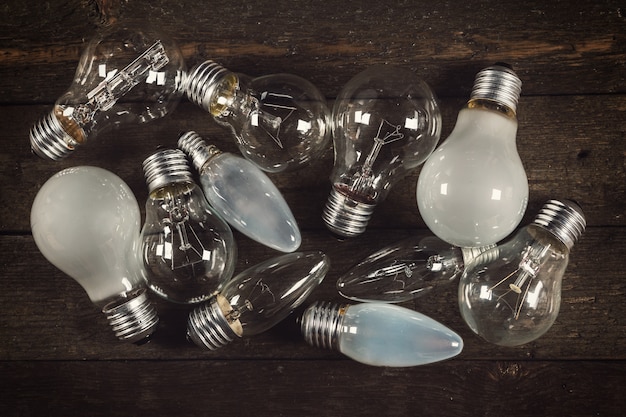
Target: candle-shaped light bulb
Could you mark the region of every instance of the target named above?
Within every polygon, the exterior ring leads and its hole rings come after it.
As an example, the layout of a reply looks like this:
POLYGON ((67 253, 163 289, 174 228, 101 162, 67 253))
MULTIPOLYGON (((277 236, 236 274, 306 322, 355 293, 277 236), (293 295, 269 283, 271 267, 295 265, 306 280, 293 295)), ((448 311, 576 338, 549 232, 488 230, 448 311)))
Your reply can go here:
POLYGON ((420 313, 393 304, 375 303, 365 303, 353 305, 342 305, 330 303, 315 303, 304 312, 301 321, 301 330, 306 341, 313 346, 336 350, 361 363, 377 366, 406 367, 427 364, 451 358, 459 354, 464 346, 460 336, 442 324, 420 313))
POLYGON ((207 145, 197 133, 190 131, 180 137, 178 147, 186 153, 199 173, 201 186, 207 199, 213 208, 233 227, 249 237, 274 249, 285 252, 294 252, 301 244, 301 235, 295 219, 281 193, 268 176, 250 161, 230 153, 223 153, 213 145, 207 145))

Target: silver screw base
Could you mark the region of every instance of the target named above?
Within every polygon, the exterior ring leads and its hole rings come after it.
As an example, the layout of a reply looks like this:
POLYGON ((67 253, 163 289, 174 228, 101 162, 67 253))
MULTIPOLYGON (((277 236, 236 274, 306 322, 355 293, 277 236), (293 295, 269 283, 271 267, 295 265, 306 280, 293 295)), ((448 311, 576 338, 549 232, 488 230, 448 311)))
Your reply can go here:
POLYGON ((305 310, 301 319, 301 332, 306 342, 313 346, 321 348, 336 350, 338 342, 338 335, 345 310, 350 305, 346 304, 339 304, 328 302, 316 302, 305 310))
POLYGON ((234 340, 238 335, 231 327, 224 314, 222 309, 219 304, 217 297, 195 308, 189 315, 187 325, 187 335, 197 346, 206 348, 210 350, 216 350, 234 340))
POLYGON ((370 219, 376 205, 358 201, 339 191, 335 185, 331 191, 322 214, 322 218, 328 228, 335 234, 339 236, 348 238, 358 236, 364 232, 370 219))
POLYGON ((211 60, 206 61, 193 67, 186 79, 185 92, 189 100, 204 109, 210 112, 210 101, 214 91, 220 80, 230 71, 223 67, 219 64, 211 60))
POLYGON ((63 129, 54 112, 50 112, 48 115, 41 119, 34 125, 30 131, 30 137, 31 149, 35 154, 43 159, 56 161, 64 159, 72 153, 75 148, 69 144, 74 141, 63 129))
POLYGON ((522 83, 514 71, 509 68, 499 65, 495 65, 482 70, 476 75, 470 99, 482 99, 494 101, 507 107, 516 112, 517 105, 521 92, 522 83))
POLYGON ((549 200, 543 206, 534 220, 533 224, 540 226, 554 235, 566 245, 570 250, 582 234, 586 227, 586 222, 584 214, 580 206, 575 202, 568 200, 549 200))
POLYGON ((130 299, 125 298, 111 303, 104 307, 102 311, 106 316, 116 336, 120 340, 132 343, 140 342, 152 334, 156 329, 159 319, 155 308, 147 296, 146 289, 142 288, 130 296, 130 299))
POLYGON ((207 145, 200 135, 199 135, 194 131, 189 131, 180 136, 178 143, 178 148, 182 150, 189 158, 196 169, 200 171, 207 161, 222 152, 214 145, 207 145))
POLYGON ((168 149, 156 153, 147 158, 143 163, 143 168, 146 181, 150 193, 155 190, 168 184, 176 182, 193 182, 193 177, 185 155, 181 150, 168 149))

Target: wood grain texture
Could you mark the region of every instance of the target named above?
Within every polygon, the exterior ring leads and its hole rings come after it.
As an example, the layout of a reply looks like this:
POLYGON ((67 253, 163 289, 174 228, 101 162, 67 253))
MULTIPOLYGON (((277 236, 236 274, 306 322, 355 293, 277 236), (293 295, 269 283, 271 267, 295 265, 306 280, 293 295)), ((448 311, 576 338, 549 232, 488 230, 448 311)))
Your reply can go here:
MULTIPOLYGON (((207 2, 203 1, 53 0, 44 2, 4 1, 0 8, 0 325, 0 416, 134 416, 138 415, 327 416, 622 416, 626 407, 622 388, 626 382, 626 285, 623 261, 626 255, 626 9, 621 1, 415 1, 401 0, 356 2, 272 0, 207 2), (523 223, 529 222, 547 198, 560 197, 577 199, 586 213, 588 229, 573 250, 563 284, 563 298, 557 322, 544 337, 522 347, 502 348, 488 344, 472 334, 459 315, 455 282, 405 305, 428 315, 457 331, 466 343, 460 356, 446 362, 406 369, 373 368, 356 363, 335 352, 312 348, 302 341, 297 322, 304 306, 273 329, 255 337, 238 340, 215 352, 205 352, 185 340, 185 324, 189 308, 153 298, 162 320, 150 343, 138 347, 116 341, 104 318, 79 285, 46 261, 37 249, 30 234, 29 211, 37 191, 51 175, 69 166, 94 165, 113 171, 131 186, 143 212, 147 191, 140 163, 160 147, 173 147, 181 131, 195 130, 224 151, 239 153, 228 132, 214 123, 202 110, 183 99, 174 114, 152 123, 105 132, 59 163, 45 162, 30 154, 28 130, 69 86, 84 46, 96 31, 114 23, 140 25, 149 20, 176 39, 189 66, 211 57, 234 71, 254 76, 280 72, 295 73, 315 83, 332 104, 341 87, 360 70, 379 63, 402 65, 417 72, 438 94, 444 122, 442 139, 450 133, 478 70, 499 60, 512 64, 524 83, 518 110, 518 148, 530 182, 530 201, 523 223)), ((302 250, 323 250, 330 256, 332 267, 323 283, 308 300, 342 301, 334 286, 338 277, 368 254, 400 238, 427 231, 414 202, 419 168, 395 186, 386 200, 378 205, 366 232, 358 238, 339 242, 326 231, 320 215, 329 191, 333 155, 331 145, 323 157, 304 170, 271 176, 286 198, 303 232, 302 250)), ((238 272, 278 253, 235 232, 239 249, 238 272)))

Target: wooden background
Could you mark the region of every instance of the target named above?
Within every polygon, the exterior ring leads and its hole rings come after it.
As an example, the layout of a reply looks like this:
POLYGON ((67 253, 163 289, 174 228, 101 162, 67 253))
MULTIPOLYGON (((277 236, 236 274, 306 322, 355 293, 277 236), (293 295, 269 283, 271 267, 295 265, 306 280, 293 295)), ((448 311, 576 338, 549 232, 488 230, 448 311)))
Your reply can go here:
MULTIPOLYGON (((532 416, 622 416, 626 408, 626 318, 624 259, 626 255, 626 4, 619 1, 522 1, 518 0, 434 1, 300 1, 290 0, 222 1, 180 0, 123 1, 53 0, 44 2, 5 0, 0 7, 0 401, 1 416, 186 416, 532 416), (293 316, 265 334, 236 342, 216 352, 205 352, 185 341, 186 309, 158 302, 162 325, 150 343, 140 347, 115 341, 102 314, 91 304, 81 287, 46 261, 34 245, 29 228, 29 209, 40 186, 55 172, 73 165, 96 165, 113 171, 129 184, 143 208, 147 194, 140 163, 160 145, 174 146, 180 131, 195 129, 225 151, 238 152, 229 135, 198 108, 183 100, 173 115, 144 126, 132 126, 102 135, 61 163, 41 161, 30 153, 27 131, 68 87, 85 43, 98 28, 117 20, 145 19, 160 26, 178 41, 189 64, 212 57, 234 71, 255 75, 290 71, 315 83, 330 101, 353 75, 373 64, 388 63, 409 67, 427 81, 440 97, 445 139, 470 91, 476 71, 500 60, 512 64, 525 85, 519 107, 518 148, 530 181, 530 204, 523 222, 527 223, 549 197, 578 199, 587 214, 588 229, 574 249, 564 282, 561 312, 555 325, 543 338, 519 348, 501 348, 485 343, 468 330, 458 313, 455 284, 408 305, 455 329, 466 340, 463 354, 446 362, 406 369, 374 368, 347 360, 338 353, 311 348, 302 341, 293 316)), ((308 300, 341 300, 333 287, 337 278, 367 254, 399 238, 426 231, 415 204, 415 185, 419 170, 396 186, 377 210, 365 235, 339 243, 327 233, 319 217, 330 188, 331 147, 323 158, 302 172, 272 176, 291 206, 303 233, 302 250, 319 249, 328 252, 333 265, 322 286, 308 300)), ((277 253, 237 234, 240 255, 237 272, 277 253)))

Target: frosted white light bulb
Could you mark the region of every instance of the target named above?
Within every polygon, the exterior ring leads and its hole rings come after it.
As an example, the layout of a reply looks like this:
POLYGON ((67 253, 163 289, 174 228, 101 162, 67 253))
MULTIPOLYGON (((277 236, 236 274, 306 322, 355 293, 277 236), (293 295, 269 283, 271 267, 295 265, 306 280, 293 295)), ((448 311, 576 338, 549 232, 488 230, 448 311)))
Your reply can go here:
POLYGON ((361 363, 377 366, 406 367, 427 364, 451 358, 459 354, 463 347, 463 341, 459 335, 440 323, 420 313, 396 305, 380 303, 367 303, 352 305, 342 305, 330 303, 315 303, 304 312, 301 322, 301 331, 307 343, 319 347, 336 350, 361 363))
POLYGON ((182 135, 177 145, 188 155, 200 175, 200 181, 206 197, 211 205, 228 223, 247 236, 274 249, 285 252, 294 252, 301 245, 301 234, 291 211, 280 192, 270 179, 256 165, 245 159, 229 153, 223 153, 213 145, 208 146, 197 133, 191 131, 182 135))
POLYGON ((465 267, 471 260, 490 247, 472 248, 461 248, 455 247, 434 236, 421 236, 417 235, 398 241, 375 252, 360 262, 339 278, 336 285, 339 292, 342 296, 355 301, 368 302, 374 301, 396 303, 410 300, 422 296, 436 287, 449 284, 461 275, 465 267))
POLYGON ((441 116, 435 96, 427 84, 413 72, 402 68, 387 65, 372 67, 356 75, 343 88, 336 99, 332 114, 335 159, 331 178, 332 188, 322 216, 327 227, 335 234, 342 237, 354 237, 364 232, 376 205, 385 199, 392 186, 425 161, 437 144, 441 130, 441 116))
POLYGON ((526 174, 516 148, 517 119, 515 115, 517 102, 521 91, 521 82, 512 70, 501 66, 493 66, 480 71, 477 75, 469 102, 460 112, 455 126, 449 137, 426 161, 419 176, 417 186, 417 202, 421 216, 431 231, 440 238, 456 246, 465 247, 483 246, 493 244, 508 236, 520 222, 526 209, 528 198, 528 184, 526 174))
POLYGON ((30 132, 31 149, 40 157, 51 160, 59 160, 65 158, 78 146, 93 138, 106 129, 128 123, 143 123, 162 117, 173 110, 183 93, 182 88, 185 66, 182 54, 175 43, 152 29, 142 29, 135 27, 114 26, 103 31, 90 41, 82 55, 70 88, 57 100, 51 113, 37 123, 30 132))
POLYGON ((532 223, 523 228, 510 239, 478 256, 467 267, 461 278, 459 288, 459 303, 462 316, 470 328, 477 334, 491 343, 506 346, 514 346, 531 342, 546 333, 556 320, 560 307, 562 278, 568 263, 570 250, 585 229, 586 224, 583 212, 577 204, 567 200, 549 200, 542 208, 532 223))
POLYGON ((298 252, 282 255, 265 261, 242 272, 235 277, 211 300, 198 306, 189 316, 187 329, 189 338, 198 346, 214 350, 240 337, 252 336, 266 331, 288 316, 295 308, 299 306, 322 281, 330 267, 330 261, 326 255, 318 251, 298 252))
POLYGON ((292 74, 273 74, 252 79, 242 74, 236 74, 212 61, 205 61, 191 70, 186 82, 186 94, 190 100, 210 113, 215 121, 231 130, 243 155, 262 169, 269 172, 276 172, 298 169, 321 155, 325 150, 330 139, 329 114, 325 98, 316 87, 306 80, 292 74))
POLYGON ((131 190, 120 178, 108 171, 97 167, 81 166, 63 170, 54 175, 41 187, 34 200, 31 211, 31 229, 36 245, 47 260, 75 280, 84 288, 92 302, 103 310, 119 340, 132 342, 142 341, 155 330, 158 320, 156 313, 147 296, 138 255, 140 220, 139 206, 131 190))
POLYGON ((143 166, 149 193, 146 203, 146 219, 141 232, 143 261, 147 272, 147 279, 150 289, 167 300, 179 303, 197 303, 208 299, 224 285, 232 276, 237 258, 237 247, 231 230, 226 222, 210 207, 201 190, 194 182, 185 154, 179 150, 165 150, 156 153, 145 160, 143 166))

